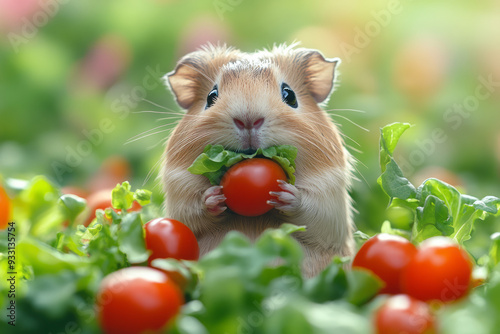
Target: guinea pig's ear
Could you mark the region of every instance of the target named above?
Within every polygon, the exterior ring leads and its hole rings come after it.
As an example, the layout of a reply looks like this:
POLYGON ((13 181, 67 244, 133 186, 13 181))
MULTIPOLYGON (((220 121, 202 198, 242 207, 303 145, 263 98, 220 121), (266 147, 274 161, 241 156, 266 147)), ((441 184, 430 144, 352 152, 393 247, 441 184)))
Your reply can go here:
POLYGON ((193 52, 180 60, 175 69, 164 76, 164 80, 167 85, 175 96, 177 102, 181 108, 188 109, 191 107, 195 100, 196 96, 196 92, 200 86, 199 78, 201 74, 203 64, 200 61, 201 57, 196 53, 200 52, 193 52))
POLYGON ((316 102, 316 103, 320 103, 326 100, 332 92, 334 87, 334 84, 336 68, 340 62, 340 58, 326 58, 319 52, 315 50, 306 50, 303 55, 305 61, 306 79, 306 84, 310 93, 316 102))

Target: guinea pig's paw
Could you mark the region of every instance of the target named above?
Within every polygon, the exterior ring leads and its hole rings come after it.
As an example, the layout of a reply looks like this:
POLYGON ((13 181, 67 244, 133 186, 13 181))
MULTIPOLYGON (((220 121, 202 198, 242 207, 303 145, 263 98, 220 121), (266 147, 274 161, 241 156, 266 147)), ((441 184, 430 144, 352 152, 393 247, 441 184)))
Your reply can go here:
POLYGON ((300 192, 295 186, 282 180, 278 180, 279 186, 283 191, 275 192, 271 191, 269 195, 276 197, 268 201, 268 203, 280 211, 285 214, 291 214, 295 213, 298 209, 301 203, 300 192))
POLYGON ((203 202, 208 212, 213 215, 216 216, 220 214, 226 210, 225 202, 226 198, 222 192, 222 186, 212 186, 205 191, 203 195, 203 202))

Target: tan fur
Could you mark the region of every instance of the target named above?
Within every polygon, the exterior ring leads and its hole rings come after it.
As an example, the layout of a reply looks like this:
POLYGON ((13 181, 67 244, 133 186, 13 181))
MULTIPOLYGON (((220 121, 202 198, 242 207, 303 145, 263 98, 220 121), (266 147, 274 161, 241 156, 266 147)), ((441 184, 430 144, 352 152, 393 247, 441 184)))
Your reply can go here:
POLYGON ((210 46, 190 54, 180 60, 175 70, 167 75, 167 81, 179 104, 187 110, 167 142, 162 173, 167 215, 183 222, 193 230, 199 241, 202 255, 214 248, 229 230, 239 230, 254 240, 265 228, 280 226, 284 222, 307 226, 307 232, 295 235, 305 250, 304 273, 308 276, 316 275, 327 264, 334 255, 351 255, 353 250, 351 207, 351 202, 348 192, 351 178, 350 155, 345 149, 338 129, 318 104, 325 101, 331 93, 337 60, 327 60, 317 51, 283 46, 253 53, 245 53, 230 48, 210 46), (227 211, 218 216, 208 213, 202 199, 203 192, 211 186, 205 177, 191 174, 186 170, 207 144, 219 144, 234 150, 245 148, 233 122, 233 118, 253 120, 264 118, 265 122, 255 140, 258 147, 286 144, 295 145, 298 149, 295 187, 300 191, 300 204, 295 211, 284 214, 274 209, 260 217, 243 217, 227 211), (298 109, 293 109, 281 100, 281 82, 287 83, 295 92, 298 100, 298 109), (215 83, 219 88, 219 97, 211 108, 205 109, 206 98, 215 83))

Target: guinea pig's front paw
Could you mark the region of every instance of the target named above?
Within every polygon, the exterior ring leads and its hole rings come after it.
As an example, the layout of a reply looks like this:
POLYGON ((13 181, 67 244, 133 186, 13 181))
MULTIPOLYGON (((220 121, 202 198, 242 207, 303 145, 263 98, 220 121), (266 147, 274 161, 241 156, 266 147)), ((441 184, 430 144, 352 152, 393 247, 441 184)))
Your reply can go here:
POLYGON ((280 211, 285 214, 292 214, 296 212, 300 206, 301 203, 300 192, 295 186, 282 180, 278 180, 279 186, 282 191, 276 192, 270 192, 270 196, 276 197, 268 201, 268 203, 280 211))
POLYGON ((203 195, 203 203, 208 212, 212 215, 216 216, 224 212, 227 208, 225 204, 226 197, 222 194, 222 186, 212 186, 205 191, 203 195))

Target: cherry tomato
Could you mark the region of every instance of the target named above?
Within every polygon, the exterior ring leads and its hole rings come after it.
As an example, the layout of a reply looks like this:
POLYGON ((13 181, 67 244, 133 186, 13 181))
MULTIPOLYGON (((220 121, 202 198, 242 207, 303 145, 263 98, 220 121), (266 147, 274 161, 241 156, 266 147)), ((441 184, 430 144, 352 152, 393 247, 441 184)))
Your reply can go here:
POLYGON ((7 194, 2 186, 0 186, 0 229, 5 229, 7 226, 10 218, 11 212, 10 200, 7 194))
POLYGON ((145 236, 146 248, 152 252, 148 260, 149 265, 154 259, 161 258, 169 258, 189 260, 198 260, 199 256, 199 246, 196 238, 193 232, 185 225, 177 220, 164 218, 158 218, 145 223, 145 236))
POLYGON ((168 277, 164 272, 148 267, 128 267, 112 273, 105 277, 101 283, 96 300, 98 322, 106 334, 131 334, 158 331, 165 327, 168 323, 179 311, 181 306, 184 302, 183 295, 179 289, 168 277))
POLYGON ((375 312, 375 326, 377 334, 428 334, 436 333, 436 322, 434 317, 430 312, 429 307, 426 303, 412 298, 406 295, 399 294, 388 298, 382 306, 375 312))
POLYGON ((445 237, 431 237, 420 244, 417 254, 411 260, 403 272, 401 279, 401 285, 403 292, 415 298, 425 301, 435 300, 448 301, 455 300, 465 295, 469 289, 471 283, 472 263, 467 253, 455 243, 452 239, 445 237))
POLYGON ((371 238, 363 244, 353 259, 352 267, 359 267, 367 269, 371 271, 385 282, 386 286, 379 293, 384 293, 395 294, 400 293, 400 278, 402 270, 405 268, 411 259, 417 252, 416 247, 406 239, 400 236, 381 233, 371 238))
MULTIPOLYGON (((91 194, 87 199, 87 205, 89 209, 90 214, 89 215, 84 223, 85 226, 88 226, 96 216, 95 215, 95 210, 100 209, 104 210, 107 208, 111 208, 112 206, 111 201, 112 203, 112 189, 106 189, 91 194)), ((142 208, 140 204, 134 201, 131 208, 127 210, 127 212, 138 211, 142 208)), ((117 210, 115 211, 119 212, 122 210, 117 210)))
POLYGON ((236 213, 245 216, 257 216, 265 213, 273 208, 267 201, 273 199, 269 193, 271 191, 277 192, 281 190, 276 180, 286 180, 287 178, 285 173, 279 164, 269 159, 261 158, 254 158, 241 161, 230 168, 224 175, 221 181, 222 191, 226 199, 226 203, 227 207, 236 213))

